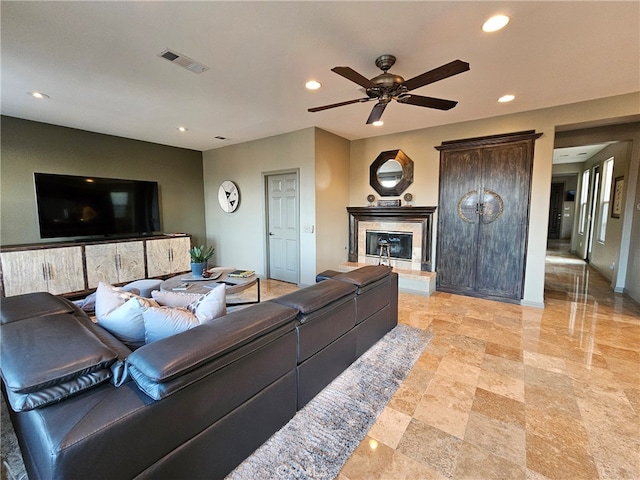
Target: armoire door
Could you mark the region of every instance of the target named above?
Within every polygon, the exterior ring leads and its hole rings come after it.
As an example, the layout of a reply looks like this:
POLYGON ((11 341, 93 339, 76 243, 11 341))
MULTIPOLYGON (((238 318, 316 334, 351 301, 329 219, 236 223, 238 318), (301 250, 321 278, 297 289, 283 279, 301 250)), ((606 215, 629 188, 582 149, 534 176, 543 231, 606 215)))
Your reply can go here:
POLYGON ((479 217, 477 291, 483 297, 499 296, 518 300, 522 299, 530 194, 531 159, 528 153, 528 142, 520 142, 515 144, 500 145, 483 149, 482 171, 481 179, 484 196, 479 217))
POLYGON ((441 151, 437 254, 436 258, 437 288, 443 291, 499 300, 518 301, 522 298, 528 227, 533 146, 533 139, 540 135, 531 132, 446 143, 437 148, 441 151))
POLYGON ((466 293, 473 292, 476 286, 478 218, 475 212, 479 185, 478 173, 480 169, 482 150, 477 149, 462 151, 448 152, 440 158, 440 192, 438 212, 437 274, 437 284, 440 289, 466 293))

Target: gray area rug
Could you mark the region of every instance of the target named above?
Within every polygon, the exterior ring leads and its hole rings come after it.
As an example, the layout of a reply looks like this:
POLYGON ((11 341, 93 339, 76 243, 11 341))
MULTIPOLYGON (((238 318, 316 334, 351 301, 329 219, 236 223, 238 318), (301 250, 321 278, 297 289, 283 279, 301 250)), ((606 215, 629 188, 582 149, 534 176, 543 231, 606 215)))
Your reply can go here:
MULTIPOLYGON (((430 341, 431 334, 419 329, 403 325, 398 325, 364 354, 311 401, 288 423, 233 471, 227 478, 231 480, 266 479, 331 479, 336 477, 344 464, 364 437, 430 341)), ((16 438, 10 423, 6 405, 2 398, 1 436, 2 480, 26 480, 26 475, 16 438)))
POLYGON ((27 476, 16 437, 11 424, 8 411, 2 395, 0 395, 1 412, 0 421, 0 447, 1 459, 0 480, 26 480, 27 476))
POLYGON ((336 477, 344 464, 360 443, 430 341, 431 334, 419 329, 403 325, 398 325, 370 349, 296 414, 294 418, 249 457, 228 476, 227 480, 270 479, 332 479, 336 477))

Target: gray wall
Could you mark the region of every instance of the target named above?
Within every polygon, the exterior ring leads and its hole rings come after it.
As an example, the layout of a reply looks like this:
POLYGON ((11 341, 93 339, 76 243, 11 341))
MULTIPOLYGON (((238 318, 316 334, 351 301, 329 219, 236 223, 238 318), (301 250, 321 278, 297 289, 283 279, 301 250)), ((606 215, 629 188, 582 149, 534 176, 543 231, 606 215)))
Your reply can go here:
POLYGON ((300 284, 305 285, 315 282, 316 251, 315 218, 315 174, 314 127, 303 130, 203 152, 207 236, 217 248, 213 264, 255 270, 258 275, 267 275, 268 259, 267 250, 265 175, 297 171, 299 173, 299 224, 300 284), (238 209, 232 213, 226 213, 218 206, 218 187, 225 180, 232 180, 238 185, 241 200, 238 209), (314 232, 303 232, 303 226, 314 226, 314 232))
POLYGON ((0 244, 4 246, 18 244, 47 242, 57 239, 41 239, 39 233, 33 174, 37 172, 155 181, 159 183, 162 225, 163 231, 188 233, 194 236, 194 242, 205 242, 204 190, 203 185, 202 152, 183 149, 14 118, 2 115, 1 122, 2 135, 1 139, 0 192, 1 209, 0 216, 0 244))
POLYGON ((316 273, 329 269, 335 269, 337 265, 347 261, 348 257, 348 228, 349 220, 346 208, 349 204, 349 167, 350 141, 320 129, 315 129, 315 139, 316 219, 316 273))
POLYGON ((318 271, 336 267, 347 260, 348 220, 346 209, 349 199, 349 140, 317 128, 309 128, 290 133, 203 152, 206 199, 207 234, 216 244, 215 264, 253 269, 260 275, 268 275, 268 265, 266 219, 266 195, 264 179, 266 174, 294 171, 298 171, 300 182, 300 248, 300 285, 313 284, 318 271), (236 182, 241 192, 240 206, 233 214, 225 213, 218 207, 217 194, 220 183, 227 179, 236 182))

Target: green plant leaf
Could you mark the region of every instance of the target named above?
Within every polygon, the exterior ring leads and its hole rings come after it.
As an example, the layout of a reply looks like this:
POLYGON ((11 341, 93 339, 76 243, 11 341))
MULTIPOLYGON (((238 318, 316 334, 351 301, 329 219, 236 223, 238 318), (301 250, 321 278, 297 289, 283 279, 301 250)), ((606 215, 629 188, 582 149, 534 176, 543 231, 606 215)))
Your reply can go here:
POLYGON ((208 261, 214 254, 215 250, 213 246, 209 246, 206 250, 204 245, 199 246, 193 246, 189 249, 189 253, 191 258, 191 263, 203 263, 208 261))

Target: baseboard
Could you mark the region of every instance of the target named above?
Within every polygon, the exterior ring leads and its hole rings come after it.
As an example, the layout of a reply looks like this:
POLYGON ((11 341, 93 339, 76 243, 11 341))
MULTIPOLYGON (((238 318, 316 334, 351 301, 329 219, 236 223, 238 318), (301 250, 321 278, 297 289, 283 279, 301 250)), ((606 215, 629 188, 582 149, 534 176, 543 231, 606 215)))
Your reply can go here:
POLYGON ((521 300, 520 305, 529 307, 540 308, 544 309, 545 307, 544 302, 538 302, 526 300, 521 300))

